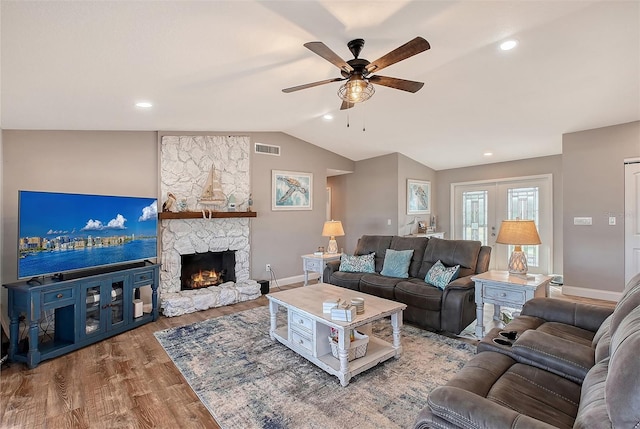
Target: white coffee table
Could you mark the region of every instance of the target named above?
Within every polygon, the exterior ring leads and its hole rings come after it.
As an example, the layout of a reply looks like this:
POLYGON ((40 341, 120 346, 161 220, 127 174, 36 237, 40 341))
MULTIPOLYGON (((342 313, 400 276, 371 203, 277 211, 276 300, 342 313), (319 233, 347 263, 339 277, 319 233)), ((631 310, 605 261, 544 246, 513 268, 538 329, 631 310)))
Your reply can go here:
POLYGON ((348 289, 322 283, 314 285, 268 294, 270 313, 270 338, 280 342, 330 374, 337 376, 343 386, 347 386, 352 377, 392 357, 398 358, 402 351, 400 332, 402 324, 402 313, 406 305, 348 289), (323 300, 340 298, 349 301, 357 296, 365 299, 365 313, 358 316, 351 322, 332 321, 328 313, 323 313, 323 300), (350 331, 355 328, 369 336, 367 351, 363 357, 348 362, 348 351, 350 343, 350 331), (371 336, 370 323, 389 316, 393 331, 393 344, 371 336), (328 340, 331 327, 338 331, 338 360, 334 357, 328 340), (278 327, 277 313, 280 306, 287 308, 287 322, 278 327))

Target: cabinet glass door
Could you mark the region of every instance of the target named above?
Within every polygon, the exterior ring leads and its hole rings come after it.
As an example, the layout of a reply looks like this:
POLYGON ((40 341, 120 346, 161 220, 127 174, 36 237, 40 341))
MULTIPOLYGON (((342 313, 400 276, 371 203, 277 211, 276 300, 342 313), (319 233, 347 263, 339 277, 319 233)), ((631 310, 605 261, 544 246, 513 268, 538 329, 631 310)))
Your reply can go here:
POLYGON ((108 302, 107 308, 110 308, 110 326, 118 325, 124 322, 124 307, 123 303, 124 293, 124 287, 125 281, 123 277, 112 279, 110 286, 110 296, 108 302))
POLYGON ((85 306, 83 312, 85 325, 84 330, 85 335, 90 335, 100 331, 101 323, 101 283, 96 283, 85 287, 83 295, 84 301, 83 305, 85 306))

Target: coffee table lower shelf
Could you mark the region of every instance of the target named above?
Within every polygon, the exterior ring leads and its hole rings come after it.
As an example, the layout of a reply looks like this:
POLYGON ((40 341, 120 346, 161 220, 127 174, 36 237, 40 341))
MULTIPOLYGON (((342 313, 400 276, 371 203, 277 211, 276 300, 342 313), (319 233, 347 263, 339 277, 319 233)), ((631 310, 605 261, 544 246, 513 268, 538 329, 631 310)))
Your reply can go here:
POLYGON ((331 352, 325 354, 317 357, 313 356, 309 351, 288 340, 288 328, 285 326, 276 329, 273 336, 281 343, 328 373, 339 378, 343 386, 347 385, 349 380, 354 376, 367 370, 392 357, 399 357, 400 351, 395 348, 389 343, 375 337, 369 336, 366 354, 362 357, 349 361, 346 373, 341 371, 340 360, 334 357, 331 352))

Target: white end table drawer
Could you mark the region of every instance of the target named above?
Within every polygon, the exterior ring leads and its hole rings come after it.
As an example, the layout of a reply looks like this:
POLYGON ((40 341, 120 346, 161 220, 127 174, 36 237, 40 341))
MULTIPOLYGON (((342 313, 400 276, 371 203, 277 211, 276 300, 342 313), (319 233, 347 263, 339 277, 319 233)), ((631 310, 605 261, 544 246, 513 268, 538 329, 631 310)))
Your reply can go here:
POLYGON ((303 349, 307 351, 311 354, 313 353, 313 341, 309 338, 292 329, 291 332, 291 343, 295 346, 303 349))
POLYGON ((314 259, 305 259, 305 266, 304 268, 308 271, 318 272, 323 269, 324 269, 322 260, 314 259))
POLYGON ((489 300, 506 301, 516 303, 523 305, 525 301, 526 296, 524 290, 520 291, 514 290, 509 290, 503 287, 491 286, 487 285, 484 289, 484 295, 485 299, 489 300))
POLYGON ((289 315, 291 319, 290 324, 291 328, 298 331, 311 333, 313 328, 313 321, 309 318, 291 310, 290 315, 289 315))

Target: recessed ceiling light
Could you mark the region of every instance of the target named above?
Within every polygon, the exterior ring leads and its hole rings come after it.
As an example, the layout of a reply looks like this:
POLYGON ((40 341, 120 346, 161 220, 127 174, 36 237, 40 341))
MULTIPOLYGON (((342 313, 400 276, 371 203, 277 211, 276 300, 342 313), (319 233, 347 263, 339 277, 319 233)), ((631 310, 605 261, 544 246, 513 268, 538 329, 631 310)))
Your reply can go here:
POLYGON ((517 40, 508 40, 500 44, 500 48, 505 51, 511 50, 512 49, 516 47, 518 43, 517 40))
POLYGON ((491 152, 486 152, 483 154, 485 157, 489 157, 493 155, 493 153, 491 152))
POLYGON ((136 106, 142 108, 149 108, 153 106, 152 103, 148 102, 140 102, 136 103, 136 106))
POLYGON ((329 114, 325 114, 323 117, 323 119, 327 120, 331 120, 333 119, 333 115, 329 114))

